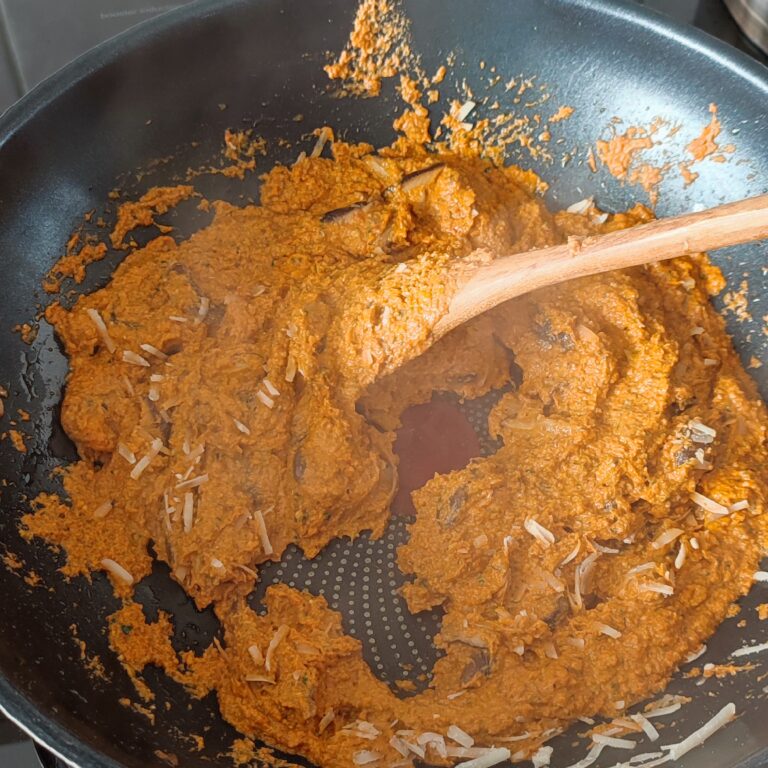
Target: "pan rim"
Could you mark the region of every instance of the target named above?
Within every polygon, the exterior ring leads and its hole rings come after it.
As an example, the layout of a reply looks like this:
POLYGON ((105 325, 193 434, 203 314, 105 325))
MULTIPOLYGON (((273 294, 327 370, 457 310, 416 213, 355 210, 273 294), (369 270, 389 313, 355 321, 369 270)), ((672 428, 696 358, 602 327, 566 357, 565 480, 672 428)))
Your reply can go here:
MULTIPOLYGON (((275 2, 280 0, 196 0, 190 4, 173 9, 153 18, 142 21, 126 31, 106 40, 67 64, 43 80, 0 115, 0 149, 40 113, 87 77, 142 47, 161 38, 168 32, 242 6, 275 2)), ((549 6, 570 7, 605 18, 625 23, 698 54, 763 95, 768 97, 768 68, 748 55, 696 28, 667 18, 662 14, 627 0, 545 0, 549 6)), ((40 710, 26 694, 14 686, 0 669, 0 712, 38 744, 71 768, 125 768, 126 763, 117 760, 81 740, 63 723, 40 710)), ((758 768, 768 762, 768 747, 763 747, 733 768, 758 768)))

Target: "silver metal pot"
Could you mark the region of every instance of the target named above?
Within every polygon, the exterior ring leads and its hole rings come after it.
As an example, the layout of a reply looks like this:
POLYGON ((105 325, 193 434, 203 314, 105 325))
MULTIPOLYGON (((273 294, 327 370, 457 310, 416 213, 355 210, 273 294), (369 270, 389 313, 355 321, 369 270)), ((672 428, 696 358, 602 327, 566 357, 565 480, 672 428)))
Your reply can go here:
POLYGON ((749 40, 763 51, 768 53, 768 0, 723 0, 737 23, 749 40))

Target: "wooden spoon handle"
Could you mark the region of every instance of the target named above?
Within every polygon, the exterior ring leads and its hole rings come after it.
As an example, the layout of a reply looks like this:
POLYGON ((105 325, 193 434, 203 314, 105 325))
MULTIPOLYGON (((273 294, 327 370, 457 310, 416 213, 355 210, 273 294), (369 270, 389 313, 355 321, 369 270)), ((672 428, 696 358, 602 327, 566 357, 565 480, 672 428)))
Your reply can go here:
POLYGON ((471 318, 507 300, 539 288, 576 278, 758 240, 768 237, 768 193, 695 213, 657 220, 630 228, 594 237, 571 237, 567 244, 500 257, 478 269, 456 293, 446 315, 434 326, 435 339, 471 318))

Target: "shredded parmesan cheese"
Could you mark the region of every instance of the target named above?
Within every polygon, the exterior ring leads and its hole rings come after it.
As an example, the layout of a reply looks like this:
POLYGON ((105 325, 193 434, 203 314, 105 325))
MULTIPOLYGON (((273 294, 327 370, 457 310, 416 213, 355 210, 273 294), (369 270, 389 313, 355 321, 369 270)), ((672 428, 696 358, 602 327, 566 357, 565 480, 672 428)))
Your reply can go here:
POLYGON ((712 428, 703 423, 700 419, 694 418, 688 423, 687 428, 690 434, 691 439, 694 443, 703 444, 711 444, 718 433, 712 428))
POLYGON ((694 748, 699 746, 718 730, 723 727, 735 717, 736 709, 734 703, 729 703, 718 712, 715 716, 696 731, 679 743, 667 746, 662 746, 663 750, 668 751, 670 760, 677 760, 694 748))
POLYGON ((109 333, 106 325, 100 313, 96 309, 90 308, 86 310, 89 317, 95 326, 105 346, 110 354, 115 353, 116 347, 109 333))
POLYGON ((474 739, 457 725, 450 725, 446 733, 447 737, 464 747, 472 747, 474 744, 474 739))
POLYGON ((506 748, 495 748, 489 750, 483 755, 474 759, 457 764, 462 768, 489 768, 510 758, 511 754, 510 750, 506 748))
POLYGON ((191 531, 193 525, 194 513, 194 495, 190 492, 184 493, 184 502, 182 518, 183 524, 183 530, 186 534, 191 531))
POLYGON ((266 555, 271 555, 274 551, 269 538, 262 512, 257 510, 253 513, 256 521, 258 532, 263 550, 266 555))
POLYGON ((169 356, 156 347, 150 344, 140 344, 141 349, 151 355, 163 361, 167 361, 169 356))
POLYGON ((641 584, 638 588, 641 591, 657 593, 666 596, 670 596, 674 594, 674 589, 671 585, 657 582, 649 582, 641 584))
POLYGON ((258 666, 263 666, 264 658, 259 645, 255 643, 249 646, 248 651, 255 664, 258 666))
POLYGON ((440 757, 445 758, 448 756, 444 738, 441 734, 430 732, 426 732, 419 735, 416 742, 421 746, 425 747, 430 746, 440 757))
POLYGON ((407 756, 409 751, 407 743, 401 738, 397 736, 392 736, 389 741, 389 745, 402 756, 405 757, 407 756))
POLYGON ((209 481, 209 477, 207 473, 196 477, 188 479, 181 482, 176 485, 176 489, 179 490, 189 489, 197 487, 209 481))
POLYGON ((122 354, 122 358, 124 362, 143 367, 150 367, 150 363, 143 357, 129 350, 124 350, 122 354))
POLYGON ((582 215, 587 213, 594 205, 594 197, 590 195, 590 197, 583 199, 572 204, 565 209, 567 213, 582 215))
POLYGON ((595 744, 588 752, 586 756, 577 762, 567 767, 570 768, 587 768, 597 761, 597 760, 604 748, 604 745, 600 744, 595 744))
POLYGON ((681 703, 677 702, 668 706, 657 707, 650 710, 646 710, 644 714, 646 718, 652 718, 666 716, 676 712, 682 707, 681 703))
POLYGON ((553 533, 532 518, 527 518, 524 522, 524 527, 527 532, 541 543, 545 547, 549 547, 550 545, 555 543, 555 538, 553 533))
POLYGON ((657 730, 644 715, 637 713, 629 716, 635 722, 640 725, 645 733, 652 742, 657 741, 659 737, 659 734, 657 730))
POLYGON ((463 122, 476 106, 476 101, 468 100, 463 103, 456 113, 454 118, 459 122, 463 122))
POLYGON ((707 648, 706 644, 702 644, 700 648, 686 656, 685 663, 690 663, 696 660, 702 656, 706 652, 707 648))
POLYGON ((335 714, 333 708, 329 708, 325 713, 321 719, 318 726, 318 733, 322 734, 326 729, 333 721, 335 717, 335 714))
POLYGON ((574 548, 560 563, 560 568, 571 562, 578 554, 580 550, 581 546, 581 540, 579 539, 576 544, 574 548))
POLYGON ((111 574, 120 581, 130 585, 134 584, 134 577, 121 565, 112 559, 108 558, 101 559, 102 566, 111 574))
POLYGON ((636 742, 628 739, 618 738, 599 733, 593 733, 591 737, 594 743, 606 746, 622 749, 634 749, 636 746, 636 742))
POLYGON ((765 643, 757 645, 751 646, 746 646, 732 652, 731 656, 735 657, 739 657, 763 652, 768 650, 768 643, 765 643))
POLYGON ((578 607, 583 607, 583 596, 587 591, 589 587, 589 578, 595 562, 600 555, 600 552, 594 552, 585 558, 575 569, 574 596, 574 601, 578 607))
POLYGON ((269 644, 265 657, 265 669, 269 672, 273 671, 273 666, 274 654, 277 648, 289 631, 289 626, 285 624, 281 624, 274 634, 269 644))
POLYGON ((326 144, 332 135, 331 129, 327 127, 324 127, 319 130, 318 138, 310 154, 310 158, 316 158, 320 156, 326 144))
POLYGON ((113 503, 110 501, 106 501, 94 510, 93 516, 98 519, 106 517, 113 508, 113 503))
POLYGON ((251 430, 242 422, 237 419, 233 419, 235 425, 238 430, 242 433, 247 435, 251 435, 251 430))
POLYGON ((677 528, 671 528, 661 533, 651 544, 653 549, 660 549, 677 539, 681 535, 685 532, 681 529, 677 528))
POLYGON ((200 297, 200 303, 197 317, 195 319, 195 324, 199 324, 203 322, 205 318, 206 318, 210 308, 210 300, 206 297, 200 297))
POLYGON ((154 438, 150 446, 150 449, 147 454, 137 461, 130 474, 130 477, 135 480, 138 479, 149 466, 153 460, 158 454, 163 446, 162 445, 162 441, 158 438, 154 438))
POLYGON ((276 684, 276 681, 270 677, 260 674, 249 674, 245 676, 246 682, 258 682, 272 684, 272 685, 276 684))
POLYGON ((554 750, 552 746, 541 746, 531 757, 533 768, 545 768, 550 765, 550 761, 554 750))
POLYGON ((285 377, 285 381, 290 383, 294 381, 297 370, 297 363, 296 359, 293 355, 289 353, 287 357, 286 369, 284 379, 285 377))
POLYGON ((680 546, 674 562, 674 565, 677 570, 681 569, 685 562, 687 551, 684 542, 680 542, 680 546))
POLYGON ((723 505, 697 492, 692 492, 690 497, 693 502, 710 514, 715 517, 721 517, 729 514, 729 509, 723 505))
POLYGON ((618 639, 623 635, 620 631, 614 628, 609 625, 602 623, 598 623, 597 626, 601 634, 606 635, 614 639, 618 639))
POLYGON ((257 390, 256 395, 261 402, 268 408, 272 409, 274 405, 274 400, 266 394, 261 390, 257 390))
POLYGON ((263 378, 262 383, 270 396, 275 397, 279 396, 280 392, 271 382, 268 378, 263 378))
POLYGON ((368 740, 374 740, 380 735, 381 731, 368 721, 358 719, 358 720, 346 725, 341 729, 340 733, 344 735, 351 736, 368 740))

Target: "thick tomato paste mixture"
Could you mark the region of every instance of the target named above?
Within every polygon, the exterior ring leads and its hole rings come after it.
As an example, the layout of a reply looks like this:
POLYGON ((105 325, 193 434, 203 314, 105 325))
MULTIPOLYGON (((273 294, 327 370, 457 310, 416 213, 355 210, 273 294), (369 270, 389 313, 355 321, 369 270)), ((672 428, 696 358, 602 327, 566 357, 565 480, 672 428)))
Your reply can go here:
POLYGON ((258 206, 217 205, 214 222, 181 244, 164 235, 128 255, 105 288, 80 299, 70 311, 54 304, 48 311, 71 362, 61 420, 82 458, 63 473, 67 499, 43 495, 25 522, 29 536, 41 536, 67 551, 66 575, 106 570, 125 603, 110 625, 113 645, 134 675, 153 662, 198 695, 215 690, 223 716, 246 736, 304 755, 319 766, 410 764, 417 756, 445 764, 507 742, 518 757, 530 756, 548 737, 580 716, 614 715, 663 687, 681 662, 714 631, 735 599, 746 593, 768 543, 764 492, 768 484, 765 409, 708 300, 720 279, 704 255, 558 285, 504 304, 433 343, 430 331, 477 260, 475 253, 508 254, 641 223, 651 215, 642 207, 607 217, 588 205, 580 213, 550 212, 535 192, 540 181, 531 173, 468 156, 429 153, 402 140, 387 150, 333 143, 333 158, 309 157, 267 174, 258 206), (263 616, 246 605, 262 565, 295 543, 311 559, 334 537, 383 532, 399 482, 393 442, 403 409, 429 400, 435 389, 473 398, 499 388, 504 392, 490 414, 490 432, 502 442, 497 453, 433 478, 413 494, 415 513, 398 565, 412 580, 403 591, 413 612, 440 605, 445 614, 436 643, 443 652, 427 690, 403 699, 371 673, 355 640, 323 599, 282 584, 268 589, 263 616), (200 656, 172 650, 170 616, 148 624, 131 590, 152 566, 148 543, 199 607, 213 605, 222 626, 221 642, 200 656))

